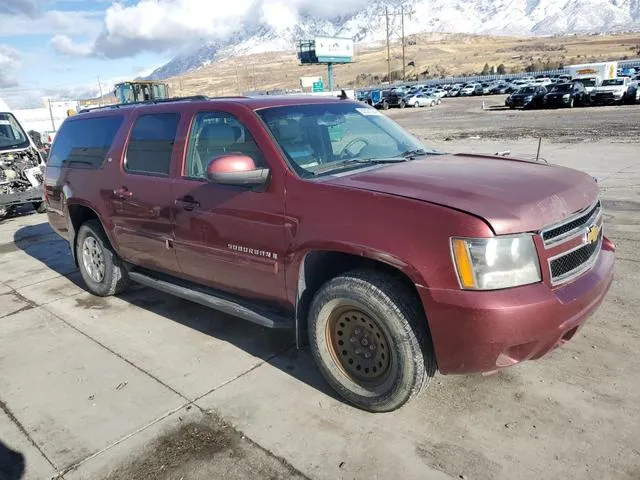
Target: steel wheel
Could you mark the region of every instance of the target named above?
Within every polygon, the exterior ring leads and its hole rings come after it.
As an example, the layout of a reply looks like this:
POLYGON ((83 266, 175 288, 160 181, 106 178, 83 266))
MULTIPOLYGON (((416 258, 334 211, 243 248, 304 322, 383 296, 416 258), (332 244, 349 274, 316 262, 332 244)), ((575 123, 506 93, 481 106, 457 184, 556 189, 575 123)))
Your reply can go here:
POLYGON ((327 324, 326 340, 328 349, 334 361, 346 376, 359 383, 375 386, 383 383, 389 373, 391 362, 391 353, 388 339, 376 320, 360 310, 352 307, 348 307, 334 311, 327 324))
POLYGON ((106 267, 105 265, 104 258, 101 246, 95 238, 89 235, 84 241, 82 247, 82 258, 83 264, 87 273, 92 280, 97 283, 102 282, 105 276, 106 267))

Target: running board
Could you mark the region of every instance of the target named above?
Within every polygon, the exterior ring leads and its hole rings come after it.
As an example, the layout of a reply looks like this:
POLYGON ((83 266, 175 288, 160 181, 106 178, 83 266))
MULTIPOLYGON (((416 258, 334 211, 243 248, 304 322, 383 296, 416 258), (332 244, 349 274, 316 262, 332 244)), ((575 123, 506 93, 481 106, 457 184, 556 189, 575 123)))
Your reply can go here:
POLYGON ((160 291, 185 299, 230 315, 238 317, 268 328, 277 329, 290 329, 294 327, 294 319, 249 303, 241 303, 213 290, 197 285, 192 285, 177 279, 163 279, 137 271, 129 271, 129 277, 133 281, 160 291))

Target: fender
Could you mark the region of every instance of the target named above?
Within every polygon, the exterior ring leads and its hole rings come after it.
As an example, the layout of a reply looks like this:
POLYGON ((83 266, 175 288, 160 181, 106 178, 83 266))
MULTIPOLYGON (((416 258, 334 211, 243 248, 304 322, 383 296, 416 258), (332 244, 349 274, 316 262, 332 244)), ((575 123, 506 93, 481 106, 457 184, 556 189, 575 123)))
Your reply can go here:
POLYGON ((70 246, 73 259, 77 266, 77 261, 75 249, 77 237, 77 232, 74 227, 69 209, 70 206, 81 206, 87 208, 92 211, 95 216, 100 222, 106 235, 111 245, 117 253, 119 249, 115 238, 113 237, 111 225, 109 221, 105 221, 104 217, 99 213, 99 209, 94 205, 91 202, 71 196, 71 190, 67 184, 63 188, 63 208, 68 230, 68 239, 70 246))
POLYGON ((307 244, 293 253, 287 271, 287 279, 296 279, 296 283, 287 282, 287 295, 295 306, 295 332, 297 349, 305 343, 304 334, 306 322, 306 316, 312 296, 319 285, 309 285, 305 270, 308 266, 308 260, 311 254, 317 253, 330 254, 342 254, 351 256, 357 263, 357 259, 379 263, 398 271, 408 278, 416 287, 425 287, 426 283, 419 272, 411 264, 399 257, 364 245, 336 242, 322 242, 307 244))

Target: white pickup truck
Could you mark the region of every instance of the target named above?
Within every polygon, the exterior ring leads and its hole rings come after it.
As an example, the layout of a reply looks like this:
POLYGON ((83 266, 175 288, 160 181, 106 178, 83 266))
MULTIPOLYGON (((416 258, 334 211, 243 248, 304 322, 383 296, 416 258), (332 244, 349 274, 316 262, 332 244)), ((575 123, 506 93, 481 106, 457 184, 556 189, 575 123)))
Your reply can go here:
POLYGON ((616 77, 618 78, 603 80, 601 85, 593 89, 590 95, 591 103, 596 105, 607 104, 614 104, 635 103, 640 101, 640 90, 638 87, 638 82, 628 77, 616 77))

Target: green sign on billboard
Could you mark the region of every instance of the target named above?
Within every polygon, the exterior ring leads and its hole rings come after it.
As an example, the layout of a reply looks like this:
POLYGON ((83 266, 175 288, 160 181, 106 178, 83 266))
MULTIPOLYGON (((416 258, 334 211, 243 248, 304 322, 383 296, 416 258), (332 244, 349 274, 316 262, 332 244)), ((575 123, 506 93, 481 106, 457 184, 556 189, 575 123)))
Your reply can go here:
POLYGON ((322 81, 318 81, 320 82, 314 82, 312 86, 312 92, 323 92, 324 90, 324 85, 322 81))

